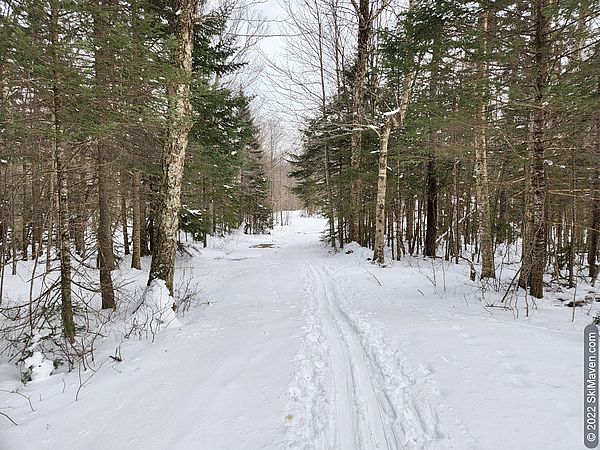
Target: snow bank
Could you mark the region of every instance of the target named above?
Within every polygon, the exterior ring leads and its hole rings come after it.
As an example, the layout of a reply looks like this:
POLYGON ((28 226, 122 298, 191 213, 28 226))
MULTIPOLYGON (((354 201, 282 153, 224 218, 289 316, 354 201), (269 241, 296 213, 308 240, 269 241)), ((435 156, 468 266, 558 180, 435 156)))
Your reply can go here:
POLYGON ((54 368, 53 362, 45 358, 41 352, 35 351, 30 357, 26 358, 24 362, 24 366, 30 373, 31 381, 41 381, 49 378, 54 368))
POLYGON ((177 318, 173 307, 175 302, 173 298, 170 294, 163 280, 153 280, 149 286, 145 289, 140 302, 133 311, 132 324, 146 331, 153 333, 157 332, 162 329, 182 327, 181 323, 177 318))
POLYGON ((30 356, 24 359, 21 369, 22 373, 22 378, 26 381, 41 381, 49 378, 55 368, 52 360, 48 359, 40 349, 40 342, 51 333, 49 330, 39 330, 33 337, 30 345, 27 350, 31 353, 30 356))

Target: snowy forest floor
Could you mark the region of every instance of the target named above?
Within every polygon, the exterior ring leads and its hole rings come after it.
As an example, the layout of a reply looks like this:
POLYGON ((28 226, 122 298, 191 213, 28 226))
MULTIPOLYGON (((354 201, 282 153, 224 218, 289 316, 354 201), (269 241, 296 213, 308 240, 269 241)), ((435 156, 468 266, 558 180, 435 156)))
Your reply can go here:
MULTIPOLYGON (((333 255, 319 240, 326 221, 294 214, 288 227, 278 227, 271 235, 249 236, 238 234, 214 240, 207 249, 192 245, 191 255, 178 259, 177 285, 195 297, 197 304, 178 319, 182 324, 162 331, 151 339, 125 339, 115 331, 96 343, 95 370, 64 372, 22 386, 14 364, 0 364, 0 409, 20 425, 15 426, 0 416, 0 450, 159 449, 376 449, 553 449, 560 450, 582 448, 582 331, 596 313, 595 303, 576 309, 575 322, 571 321, 572 309, 564 306, 553 293, 533 307, 526 318, 524 298, 509 297, 510 309, 496 308, 509 281, 513 278, 517 265, 505 267, 503 290, 482 289, 480 283, 469 281, 469 265, 407 257, 384 268, 369 264, 370 252, 353 245, 333 255), (110 359, 119 345, 122 362, 110 359)), ((138 292, 146 281, 147 271, 120 270, 117 277, 130 292, 138 292)), ((589 295, 589 289, 580 289, 580 296, 589 295)))

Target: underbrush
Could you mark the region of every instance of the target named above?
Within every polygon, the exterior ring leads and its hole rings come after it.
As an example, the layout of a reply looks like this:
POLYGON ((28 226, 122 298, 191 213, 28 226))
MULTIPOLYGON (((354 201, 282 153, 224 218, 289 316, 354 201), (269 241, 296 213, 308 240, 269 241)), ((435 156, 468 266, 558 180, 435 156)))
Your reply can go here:
MULTIPOLYGON (((146 285, 150 260, 146 257, 141 271, 128 268, 130 262, 127 256, 120 261, 120 267, 112 272, 117 306, 115 310, 102 310, 97 270, 82 262, 74 269, 72 293, 73 297, 73 312, 76 329, 75 338, 72 342, 65 338, 62 328, 59 278, 57 270, 51 265, 50 270, 39 274, 39 268, 45 261, 25 261, 17 263, 17 275, 4 275, 4 294, 0 307, 0 362, 14 364, 17 368, 23 383, 46 378, 52 374, 76 370, 84 373, 97 370, 106 362, 120 360, 120 345, 127 340, 144 340, 153 341, 158 333, 169 327, 180 325, 177 317, 182 317, 198 305, 209 303, 204 298, 191 270, 182 270, 177 273, 174 289, 174 296, 170 297, 166 288, 148 289, 146 285), (114 354, 98 357, 98 348, 108 346, 115 349, 114 354)), ((196 251, 191 245, 187 253, 196 251)))

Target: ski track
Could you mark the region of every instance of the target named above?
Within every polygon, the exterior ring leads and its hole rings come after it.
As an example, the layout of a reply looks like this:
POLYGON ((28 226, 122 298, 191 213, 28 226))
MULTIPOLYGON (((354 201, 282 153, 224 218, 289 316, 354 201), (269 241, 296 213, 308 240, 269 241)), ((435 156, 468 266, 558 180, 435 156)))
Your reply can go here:
POLYGON ((385 339, 382 328, 362 318, 357 314, 348 314, 343 310, 341 290, 322 256, 313 254, 298 258, 298 269, 304 272, 306 303, 303 314, 306 326, 300 352, 297 356, 300 367, 288 391, 291 400, 287 415, 289 438, 287 448, 324 449, 434 449, 449 448, 446 434, 440 428, 437 418, 419 384, 427 381, 428 369, 421 367, 416 369, 417 376, 411 376, 403 365, 403 358, 385 339))

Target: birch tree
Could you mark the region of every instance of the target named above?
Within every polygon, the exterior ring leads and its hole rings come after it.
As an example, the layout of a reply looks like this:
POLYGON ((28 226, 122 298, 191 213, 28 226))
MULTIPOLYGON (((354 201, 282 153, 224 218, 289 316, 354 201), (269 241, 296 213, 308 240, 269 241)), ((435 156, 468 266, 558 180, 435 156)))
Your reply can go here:
POLYGON ((476 186, 477 205, 479 225, 481 234, 481 249, 482 261, 481 278, 495 278, 494 254, 491 215, 488 170, 487 145, 487 105, 488 97, 487 93, 488 77, 487 57, 488 39, 488 12, 483 10, 479 13, 478 24, 480 36, 480 42, 478 46, 477 74, 480 85, 478 99, 478 122, 475 128, 475 162, 474 175, 476 186))
POLYGON ((157 216, 154 249, 148 283, 149 287, 157 280, 163 281, 171 295, 173 294, 173 279, 175 267, 175 258, 177 247, 177 233, 180 207, 181 184, 184 168, 185 155, 188 143, 188 133, 192 126, 191 117, 190 84, 192 73, 192 55, 194 39, 194 25, 197 0, 176 0, 175 36, 176 40, 173 61, 178 77, 168 88, 169 102, 167 124, 167 133, 163 154, 160 196, 157 216))
MULTIPOLYGON (((412 47, 405 56, 407 60, 404 63, 404 77, 399 101, 396 109, 383 114, 383 124, 380 128, 378 133, 379 137, 379 159, 377 189, 375 220, 376 224, 374 240, 374 249, 373 262, 384 264, 385 260, 384 252, 386 220, 386 204, 388 161, 388 151, 390 135, 394 129, 401 129, 405 121, 411 96, 411 92, 416 73, 414 57, 416 42, 410 42, 409 33, 406 33, 407 37, 407 47, 412 47)), ((409 14, 413 4, 414 0, 409 3, 409 14)))

